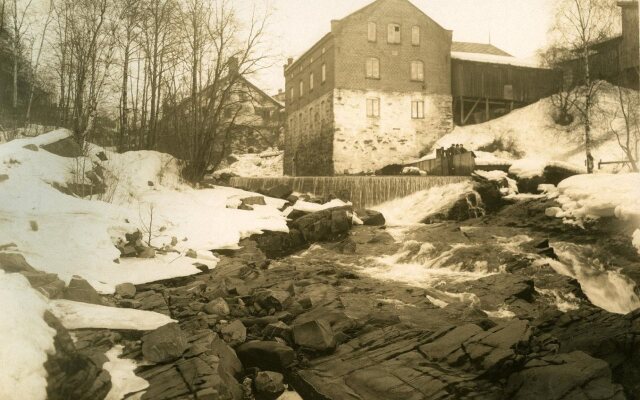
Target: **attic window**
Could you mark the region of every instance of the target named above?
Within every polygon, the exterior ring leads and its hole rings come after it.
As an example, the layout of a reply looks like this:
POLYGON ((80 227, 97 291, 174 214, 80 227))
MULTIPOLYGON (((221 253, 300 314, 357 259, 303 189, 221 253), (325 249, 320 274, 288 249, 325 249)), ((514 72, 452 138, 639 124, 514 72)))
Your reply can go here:
POLYGON ((401 43, 401 28, 399 24, 389 24, 388 27, 388 43, 393 44, 397 44, 401 43))

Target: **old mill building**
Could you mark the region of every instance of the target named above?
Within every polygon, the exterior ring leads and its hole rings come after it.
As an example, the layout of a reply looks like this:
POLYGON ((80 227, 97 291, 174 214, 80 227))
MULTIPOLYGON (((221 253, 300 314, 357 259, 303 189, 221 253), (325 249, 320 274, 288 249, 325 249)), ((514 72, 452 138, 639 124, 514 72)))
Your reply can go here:
POLYGON ((453 129, 454 123, 460 125, 482 122, 504 114, 515 108, 532 103, 553 93, 562 79, 561 73, 520 62, 495 46, 470 43, 452 43, 452 31, 445 29, 407 0, 377 0, 340 20, 331 21, 331 31, 296 60, 290 59, 284 69, 286 84, 285 174, 301 176, 370 173, 388 165, 408 162, 430 147, 436 140, 453 129))

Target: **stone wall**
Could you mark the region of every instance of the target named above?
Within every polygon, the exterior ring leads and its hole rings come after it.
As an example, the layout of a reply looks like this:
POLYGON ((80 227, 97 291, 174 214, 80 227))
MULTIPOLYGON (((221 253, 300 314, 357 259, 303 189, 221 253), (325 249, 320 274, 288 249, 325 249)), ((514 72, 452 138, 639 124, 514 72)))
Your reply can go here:
POLYGON ((333 175, 334 171, 333 164, 333 138, 334 132, 333 93, 328 93, 295 112, 288 114, 285 135, 284 171, 285 175, 302 176, 322 176, 333 175))
POLYGON ((335 130, 333 142, 333 153, 334 173, 341 174, 371 173, 387 165, 404 163, 412 161, 419 157, 421 152, 430 148, 436 140, 453 129, 452 114, 452 100, 450 95, 428 94, 421 92, 406 93, 402 92, 387 92, 360 90, 342 90, 336 89, 334 97, 334 112, 335 130), (380 117, 368 119, 366 111, 366 98, 380 98, 380 117), (411 103, 416 100, 424 100, 424 119, 412 119, 411 103))

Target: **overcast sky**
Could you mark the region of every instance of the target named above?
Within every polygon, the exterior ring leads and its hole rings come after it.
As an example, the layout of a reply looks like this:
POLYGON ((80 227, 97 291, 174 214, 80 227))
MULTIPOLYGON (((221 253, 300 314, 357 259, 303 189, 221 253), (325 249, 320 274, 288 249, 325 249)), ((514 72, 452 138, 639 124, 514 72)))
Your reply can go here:
MULTIPOLYGON (((551 18, 553 0, 413 0, 414 4, 445 28, 453 30, 454 40, 488 43, 491 36, 491 43, 518 57, 529 57, 534 55, 537 49, 544 46, 551 18)), ((367 4, 373 0, 270 0, 272 7, 270 42, 273 51, 277 56, 275 66, 255 77, 255 81, 263 86, 268 92, 273 93, 284 86, 282 66, 288 57, 295 57, 299 56, 330 30, 330 20, 339 19, 367 4)))

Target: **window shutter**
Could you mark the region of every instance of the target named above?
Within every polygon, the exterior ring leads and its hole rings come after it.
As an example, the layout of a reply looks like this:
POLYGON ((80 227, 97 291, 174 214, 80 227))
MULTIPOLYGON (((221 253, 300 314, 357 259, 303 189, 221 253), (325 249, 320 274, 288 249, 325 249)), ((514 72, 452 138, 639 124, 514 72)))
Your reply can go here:
POLYGON ((388 27, 388 43, 394 43, 395 33, 395 25, 391 24, 389 24, 388 27))
POLYGON ((374 79, 375 78, 379 78, 380 74, 379 69, 379 60, 377 59, 373 59, 373 70, 372 70, 374 79))
POLYGON ((372 101, 371 99, 367 99, 366 102, 366 110, 367 116, 372 116, 373 111, 372 108, 372 101))

